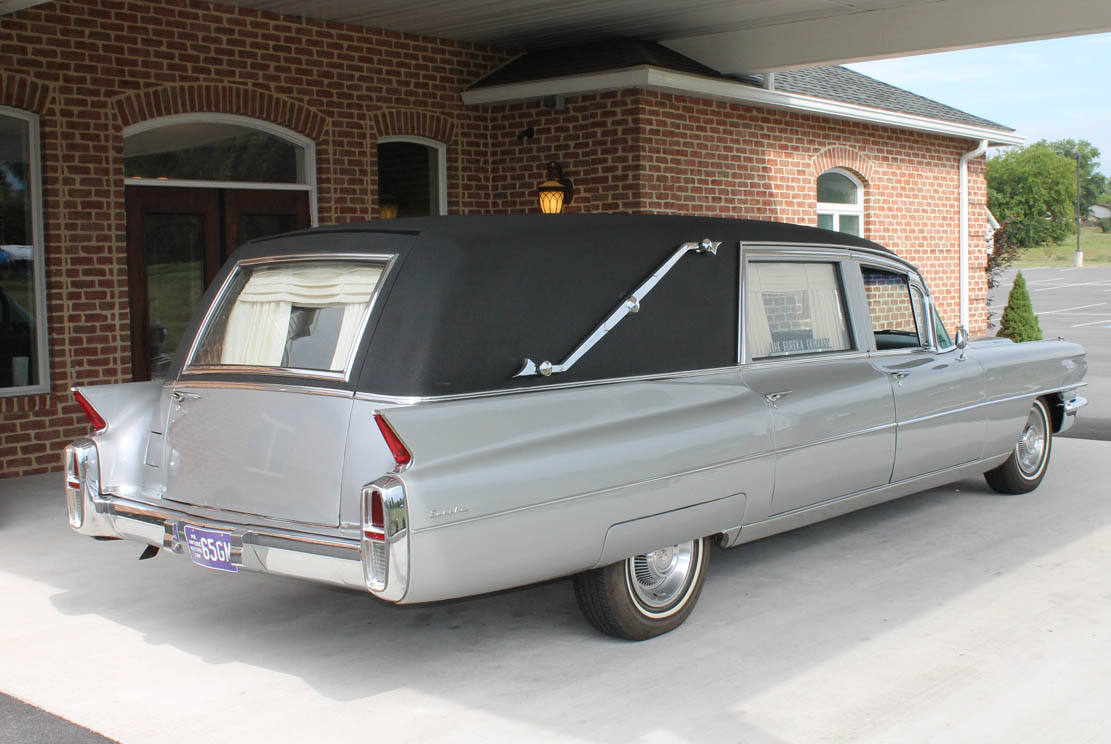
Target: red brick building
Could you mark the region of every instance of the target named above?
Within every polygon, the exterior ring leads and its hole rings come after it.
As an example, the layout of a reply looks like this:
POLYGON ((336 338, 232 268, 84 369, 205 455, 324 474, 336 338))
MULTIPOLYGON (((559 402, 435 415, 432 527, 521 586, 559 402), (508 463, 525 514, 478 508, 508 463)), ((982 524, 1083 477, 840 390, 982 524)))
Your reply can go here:
MULTIPOLYGON (((63 443, 88 431, 68 388, 156 377, 197 297, 229 251, 251 236, 308 225, 383 218, 391 214, 538 212, 537 189, 549 161, 557 161, 575 189, 566 211, 706 214, 816 224, 863 234, 917 263, 926 274, 949 326, 959 319, 960 163, 979 143, 1008 144, 1022 141, 1011 130, 840 68, 800 70, 762 77, 729 77, 654 44, 626 40, 562 51, 530 53, 219 5, 170 0, 75 0, 37 5, 0 16, 0 283, 4 298, 0 356, 0 476, 56 470, 63 443)), ((967 159, 968 319, 973 335, 984 329, 986 200, 982 154, 967 159)))

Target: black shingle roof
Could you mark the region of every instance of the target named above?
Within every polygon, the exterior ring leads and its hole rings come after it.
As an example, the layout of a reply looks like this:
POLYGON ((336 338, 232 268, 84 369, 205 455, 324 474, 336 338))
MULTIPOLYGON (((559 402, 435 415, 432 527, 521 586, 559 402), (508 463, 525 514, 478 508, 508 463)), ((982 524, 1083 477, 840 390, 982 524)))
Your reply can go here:
MULTIPOLYGON (((657 43, 636 39, 618 39, 566 48, 531 51, 513 60, 472 85, 471 89, 536 81, 553 78, 622 70, 633 67, 648 66, 756 86, 760 84, 760 77, 726 75, 657 43)), ((776 72, 775 89, 782 91, 940 120, 1006 131, 1015 131, 1009 127, 965 112, 840 66, 830 66, 776 72)))
POLYGON ((775 88, 779 90, 930 118, 1008 131, 1013 129, 984 118, 973 115, 903 89, 883 82, 841 66, 822 67, 782 71, 775 74, 775 88))

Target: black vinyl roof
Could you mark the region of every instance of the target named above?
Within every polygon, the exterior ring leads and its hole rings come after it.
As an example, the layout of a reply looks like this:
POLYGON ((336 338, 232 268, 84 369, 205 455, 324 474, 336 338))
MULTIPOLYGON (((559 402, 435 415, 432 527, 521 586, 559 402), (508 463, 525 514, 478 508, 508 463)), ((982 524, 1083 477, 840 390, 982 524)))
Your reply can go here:
MULTIPOLYGON (((762 86, 763 78, 757 75, 726 75, 657 43, 636 39, 616 39, 567 48, 531 51, 513 60, 472 85, 472 89, 648 66, 690 74, 726 80, 756 87, 762 86)), ((828 66, 782 71, 775 73, 775 89, 783 91, 940 120, 1006 131, 1013 129, 875 79, 842 66, 828 66)))
MULTIPOLYGON (((392 396, 428 397, 533 388, 556 384, 729 367, 737 363, 740 242, 821 244, 884 251, 879 245, 854 236, 786 223, 661 215, 532 215, 451 216, 389 220, 326 227, 251 241, 233 255, 200 305, 214 303, 216 290, 238 260, 260 257, 390 255, 397 256, 377 298, 356 364, 356 376, 342 388, 392 396), (558 364, 681 245, 707 238, 722 244, 716 255, 688 252, 646 298, 639 312, 622 321, 569 371, 551 376, 514 377, 526 358, 558 364)), ((199 313, 185 337, 196 332, 199 313)))

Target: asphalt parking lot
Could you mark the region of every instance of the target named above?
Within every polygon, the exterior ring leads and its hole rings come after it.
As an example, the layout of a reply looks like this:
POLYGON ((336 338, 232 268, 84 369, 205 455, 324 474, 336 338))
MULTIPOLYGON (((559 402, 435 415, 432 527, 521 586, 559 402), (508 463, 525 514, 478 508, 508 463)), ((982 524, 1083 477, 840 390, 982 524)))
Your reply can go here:
MULTIPOLYGON (((429 607, 395 608, 363 595, 275 577, 207 571, 173 555, 138 562, 139 545, 94 541, 69 532, 57 474, 0 482, 0 648, 0 690, 125 744, 178 742, 383 740, 393 742, 818 742, 1102 742, 1111 740, 1111 599, 1111 506, 1105 481, 1111 446, 1102 441, 1058 439, 1048 477, 1037 492, 1012 498, 993 494, 978 477, 729 551, 715 551, 702 600, 686 624, 673 633, 636 645, 598 636, 580 617, 567 580, 429 607)), ((24 737, 5 726, 0 741, 96 740, 24 737)))
MULTIPOLYGON (((1077 423, 1065 436, 1111 441, 1111 266, 1077 268, 1030 267, 1021 269, 1026 279, 1032 302, 1045 338, 1061 337, 1085 345, 1089 364, 1087 379, 1089 386, 1081 393, 1090 401, 1080 416, 1077 423)), ((994 334, 1017 270, 1011 269, 1002 274, 998 285, 990 294, 990 335, 994 334)))

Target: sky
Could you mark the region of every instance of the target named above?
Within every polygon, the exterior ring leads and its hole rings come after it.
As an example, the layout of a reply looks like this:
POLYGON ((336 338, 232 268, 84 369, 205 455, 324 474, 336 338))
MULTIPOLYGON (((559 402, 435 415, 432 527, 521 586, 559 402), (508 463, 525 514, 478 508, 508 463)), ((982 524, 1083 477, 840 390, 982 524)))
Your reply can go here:
POLYGON ((846 65, 854 70, 956 108, 1016 129, 1030 144, 1041 139, 1053 140, 1070 138, 1088 140, 1101 151, 1100 171, 1111 176, 1111 89, 1107 84, 1111 61, 1111 34, 1092 35, 1012 44, 846 65))

